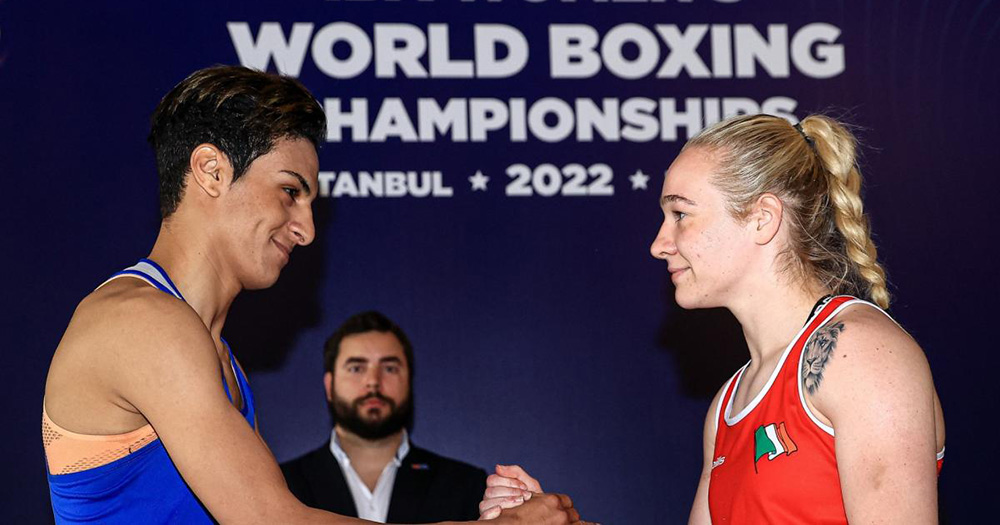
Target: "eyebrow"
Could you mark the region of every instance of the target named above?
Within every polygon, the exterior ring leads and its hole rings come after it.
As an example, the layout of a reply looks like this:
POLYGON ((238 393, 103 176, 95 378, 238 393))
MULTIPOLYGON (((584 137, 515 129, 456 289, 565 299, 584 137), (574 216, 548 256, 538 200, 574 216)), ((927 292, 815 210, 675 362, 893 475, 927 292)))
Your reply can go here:
MULTIPOLYGON (((357 364, 367 364, 369 360, 367 358, 359 357, 350 357, 345 360, 344 365, 357 364)), ((378 360, 381 363, 402 363, 402 361, 399 357, 393 356, 388 357, 384 357, 378 360)))
POLYGON ((303 176, 296 172, 291 170, 280 170, 281 172, 292 176, 296 178, 303 188, 304 193, 308 196, 312 194, 311 188, 307 181, 303 176))
POLYGON ((696 202, 680 195, 672 194, 662 196, 660 200, 661 206, 665 205, 669 202, 681 202, 693 206, 697 206, 696 202))

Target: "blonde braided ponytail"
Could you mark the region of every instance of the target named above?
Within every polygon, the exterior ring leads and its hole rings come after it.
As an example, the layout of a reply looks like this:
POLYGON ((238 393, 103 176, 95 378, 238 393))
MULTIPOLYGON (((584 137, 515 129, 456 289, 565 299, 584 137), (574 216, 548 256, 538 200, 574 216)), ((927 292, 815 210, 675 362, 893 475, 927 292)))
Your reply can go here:
POLYGON ((850 279, 848 274, 855 273, 867 284, 864 295, 883 308, 888 308, 890 301, 885 271, 877 261, 877 249, 871 237, 869 220, 863 209, 863 203, 860 195, 862 179, 856 163, 856 140, 848 130, 834 120, 824 116, 813 115, 806 118, 800 124, 804 134, 812 139, 816 151, 827 173, 828 193, 837 229, 843 237, 846 254, 852 264, 844 278, 846 284, 857 279, 850 279))

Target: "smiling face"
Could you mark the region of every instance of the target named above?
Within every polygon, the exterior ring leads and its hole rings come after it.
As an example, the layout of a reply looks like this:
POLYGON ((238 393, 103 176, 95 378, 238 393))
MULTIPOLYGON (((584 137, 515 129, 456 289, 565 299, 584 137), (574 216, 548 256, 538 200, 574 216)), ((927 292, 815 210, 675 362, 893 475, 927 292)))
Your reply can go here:
POLYGON ((716 164, 705 149, 686 149, 675 159, 665 176, 660 201, 664 216, 664 220, 650 249, 653 256, 666 262, 675 288, 675 301, 683 308, 708 308, 728 305, 729 299, 737 293, 751 256, 749 252, 754 244, 748 226, 734 219, 727 209, 725 195, 710 182, 716 164))
POLYGON ((241 285, 248 289, 265 288, 273 284, 288 261, 293 248, 310 244, 315 234, 311 207, 318 188, 318 160, 315 147, 307 139, 280 139, 270 152, 255 159, 245 174, 230 186, 225 203, 226 208, 222 217, 226 224, 224 235, 220 241, 241 285))

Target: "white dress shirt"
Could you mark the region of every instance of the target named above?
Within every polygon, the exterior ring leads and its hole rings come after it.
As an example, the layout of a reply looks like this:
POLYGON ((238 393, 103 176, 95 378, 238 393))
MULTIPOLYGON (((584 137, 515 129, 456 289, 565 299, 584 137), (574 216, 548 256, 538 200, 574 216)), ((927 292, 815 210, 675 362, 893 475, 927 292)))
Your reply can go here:
POLYGON ((355 503, 359 518, 381 523, 386 522, 393 487, 397 471, 409 449, 408 433, 404 428, 401 442, 392 460, 386 465, 377 481, 374 491, 370 490, 351 465, 350 459, 341 447, 336 431, 332 432, 330 449, 340 466, 355 503))

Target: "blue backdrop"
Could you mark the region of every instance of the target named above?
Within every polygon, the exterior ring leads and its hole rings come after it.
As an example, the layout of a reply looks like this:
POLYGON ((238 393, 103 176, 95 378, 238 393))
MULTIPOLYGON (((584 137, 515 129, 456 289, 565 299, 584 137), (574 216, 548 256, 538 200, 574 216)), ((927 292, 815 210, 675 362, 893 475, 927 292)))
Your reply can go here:
POLYGON ((318 241, 297 253, 276 287, 239 297, 225 332, 249 372, 259 403, 263 434, 281 461, 321 444, 330 431, 322 387, 321 343, 338 323, 360 309, 381 309, 407 330, 416 347, 416 443, 489 469, 496 462, 522 462, 551 490, 569 492, 587 518, 618 524, 683 523, 700 473, 702 420, 713 392, 748 357, 738 327, 728 312, 678 310, 664 265, 647 254, 661 217, 657 200, 662 174, 687 137, 723 115, 764 110, 797 119, 817 110, 848 118, 865 144, 866 203, 895 297, 892 313, 921 343, 930 361, 948 422, 948 454, 941 480, 942 505, 955 524, 980 521, 994 496, 994 376, 999 361, 987 331, 998 286, 991 267, 997 256, 997 119, 1000 115, 1000 3, 991 1, 847 2, 733 0, 579 1, 313 0, 299 2, 163 3, 0 2, 0 170, 4 181, 3 332, 4 450, 2 522, 48 522, 50 517, 39 433, 40 410, 46 367, 77 301, 111 273, 148 253, 158 227, 155 165, 145 140, 149 115, 161 96, 191 71, 214 64, 246 64, 299 77, 324 104, 332 130, 320 153, 324 195, 316 202, 318 241))

